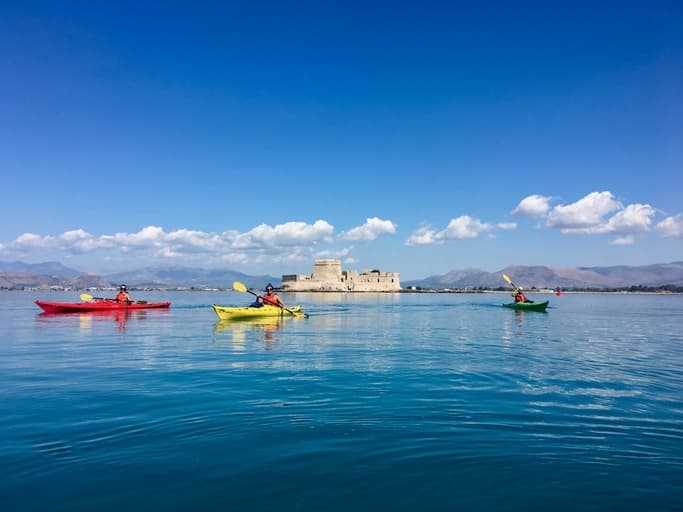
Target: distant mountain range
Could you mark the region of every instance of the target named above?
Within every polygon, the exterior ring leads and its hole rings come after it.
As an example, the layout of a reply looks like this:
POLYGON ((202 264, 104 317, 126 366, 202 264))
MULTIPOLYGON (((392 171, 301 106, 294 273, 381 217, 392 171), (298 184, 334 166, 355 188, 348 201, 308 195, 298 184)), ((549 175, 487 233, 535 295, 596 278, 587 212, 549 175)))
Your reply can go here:
POLYGON ((215 270, 181 267, 156 268, 150 267, 131 271, 105 275, 106 279, 115 284, 125 283, 129 286, 144 287, 184 287, 207 288, 231 288, 233 281, 239 281, 251 288, 262 289, 267 283, 271 283, 275 286, 279 286, 280 278, 266 275, 254 276, 226 269, 215 270))
MULTIPOLYGON (((636 286, 660 287, 666 285, 683 286, 683 261, 669 263, 635 266, 590 267, 568 268, 541 266, 510 266, 495 272, 488 272, 477 269, 453 270, 445 274, 431 276, 421 280, 402 281, 403 288, 416 287, 432 289, 495 288, 509 286, 502 278, 503 272, 511 277, 514 283, 529 288, 555 288, 559 286, 564 289, 581 288, 603 289, 636 286)), ((131 287, 158 287, 230 288, 233 281, 239 281, 251 288, 261 289, 269 282, 279 287, 280 278, 266 275, 254 276, 226 269, 215 270, 183 267, 152 267, 102 276, 80 272, 56 262, 32 264, 0 261, 0 289, 22 289, 26 287, 62 286, 79 289, 112 287, 124 283, 131 287)))
POLYGON ((403 287, 417 287, 433 289, 492 288, 509 285, 502 278, 503 272, 512 278, 514 284, 530 288, 553 288, 560 287, 565 289, 578 288, 592 288, 597 289, 642 286, 658 287, 666 285, 683 286, 683 261, 669 263, 640 266, 624 266, 565 268, 542 266, 510 266, 492 273, 476 269, 454 270, 445 274, 431 276, 424 279, 402 282, 403 287))
POLYGON ((130 287, 166 287, 173 288, 184 287, 207 288, 231 288, 233 281, 240 281, 250 288, 261 289, 269 282, 279 287, 280 278, 266 275, 253 276, 230 270, 212 270, 182 267, 146 268, 102 276, 82 272, 65 266, 57 262, 50 262, 31 264, 20 262, 0 262, 0 289, 15 289, 49 287, 67 287, 80 289, 89 288, 106 288, 125 283, 130 287))

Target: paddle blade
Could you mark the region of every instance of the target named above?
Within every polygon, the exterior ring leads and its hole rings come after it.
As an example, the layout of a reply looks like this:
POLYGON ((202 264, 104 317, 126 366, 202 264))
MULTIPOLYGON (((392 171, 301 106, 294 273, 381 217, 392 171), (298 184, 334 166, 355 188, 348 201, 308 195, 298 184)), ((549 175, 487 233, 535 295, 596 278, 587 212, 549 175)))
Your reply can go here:
POLYGON ((89 301, 93 300, 94 297, 92 295, 86 294, 85 293, 80 295, 80 299, 83 301, 89 301))
POLYGON ((509 276, 505 274, 502 274, 502 276, 507 283, 512 284, 512 282, 509 276))
POLYGON ((242 292, 246 292, 248 291, 246 286, 243 283, 236 281, 234 282, 233 283, 233 289, 236 291, 242 292))

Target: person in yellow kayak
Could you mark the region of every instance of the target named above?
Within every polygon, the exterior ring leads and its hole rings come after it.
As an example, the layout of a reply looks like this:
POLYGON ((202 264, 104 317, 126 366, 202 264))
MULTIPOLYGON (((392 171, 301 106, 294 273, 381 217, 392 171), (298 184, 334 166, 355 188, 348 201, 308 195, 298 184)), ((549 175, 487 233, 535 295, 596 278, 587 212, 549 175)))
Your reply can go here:
POLYGON ((262 297, 258 298, 260 302, 264 305, 268 305, 277 306, 282 308, 286 308, 285 304, 274 292, 274 288, 272 284, 268 283, 265 289, 266 294, 262 297))
POLYGON ((116 296, 114 300, 117 302, 125 302, 130 304, 132 301, 130 296, 127 290, 127 285, 123 284, 119 286, 119 291, 116 296))

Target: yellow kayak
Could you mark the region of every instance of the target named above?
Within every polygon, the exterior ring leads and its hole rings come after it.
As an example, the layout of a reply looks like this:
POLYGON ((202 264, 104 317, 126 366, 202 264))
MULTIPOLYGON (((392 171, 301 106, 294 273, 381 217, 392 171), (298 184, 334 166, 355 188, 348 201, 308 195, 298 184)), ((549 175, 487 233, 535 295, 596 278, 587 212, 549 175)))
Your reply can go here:
POLYGON ((299 305, 284 309, 276 306, 266 305, 259 307, 232 307, 222 306, 214 304, 212 306, 219 319, 224 320, 237 320, 258 318, 267 317, 292 317, 307 316, 303 311, 303 306, 299 305))

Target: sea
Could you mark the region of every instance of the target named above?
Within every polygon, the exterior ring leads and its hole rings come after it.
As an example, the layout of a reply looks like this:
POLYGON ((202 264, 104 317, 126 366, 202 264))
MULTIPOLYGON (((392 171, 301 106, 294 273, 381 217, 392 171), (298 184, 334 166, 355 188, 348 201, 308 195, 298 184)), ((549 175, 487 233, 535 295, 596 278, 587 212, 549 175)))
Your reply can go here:
POLYGON ((171 309, 115 314, 42 315, 34 300, 78 302, 78 292, 0 292, 0 505, 3 511, 271 510, 279 511, 663 511, 683 509, 683 295, 590 294, 530 295, 533 300, 551 300, 547 312, 520 312, 501 307, 510 294, 399 293, 393 294, 282 294, 288 305, 302 304, 310 317, 253 322, 219 322, 210 305, 249 305, 252 296, 235 292, 133 292, 133 300, 172 301, 171 309))

